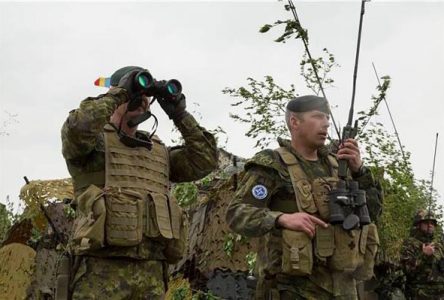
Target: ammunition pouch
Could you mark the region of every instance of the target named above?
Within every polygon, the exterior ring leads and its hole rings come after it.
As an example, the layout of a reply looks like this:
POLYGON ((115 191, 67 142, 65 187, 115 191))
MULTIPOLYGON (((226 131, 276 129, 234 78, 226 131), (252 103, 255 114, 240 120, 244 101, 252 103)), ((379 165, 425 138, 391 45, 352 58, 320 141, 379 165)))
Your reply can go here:
POLYGON ((182 210, 178 205, 176 200, 172 197, 168 197, 162 194, 152 193, 148 195, 146 207, 146 218, 144 231, 144 235, 149 238, 155 238, 166 239, 166 246, 164 250, 164 254, 168 263, 171 264, 177 263, 183 256, 186 246, 187 233, 188 233, 185 213, 182 210))
POLYGON ((180 225, 179 232, 178 236, 168 240, 164 253, 166 260, 168 264, 175 264, 179 262, 183 258, 186 248, 187 244, 188 226, 187 219, 185 213, 181 211, 178 220, 178 224, 180 225))
POLYGON ((127 189, 109 189, 106 193, 106 209, 107 213, 105 230, 106 228, 106 241, 109 246, 134 246, 139 244, 142 240, 143 207, 145 202, 142 195, 140 193, 127 189))
POLYGON ((366 235, 361 234, 360 248, 360 252, 364 254, 364 260, 362 265, 355 270, 353 277, 357 280, 363 281, 371 279, 374 275, 374 271, 375 259, 380 243, 376 225, 373 223, 363 227, 363 231, 368 230, 366 235), (363 242, 365 236, 366 242, 363 242))
POLYGON ((75 255, 79 255, 83 254, 89 250, 93 250, 101 248, 105 246, 105 232, 106 210, 104 194, 103 190, 94 185, 90 185, 84 192, 77 197, 77 203, 76 218, 73 225, 73 251, 75 255))
POLYGON ((366 249, 368 228, 364 227, 364 230, 355 230, 347 231, 343 229, 341 225, 331 225, 327 228, 316 227, 315 244, 315 254, 320 263, 325 265, 332 271, 338 272, 351 273, 364 264, 364 256, 366 249))
POLYGON ((282 233, 282 272, 288 275, 295 276, 303 276, 310 275, 312 271, 313 267, 313 248, 311 239, 308 235, 303 232, 288 230, 283 228, 282 233))
POLYGON ((73 248, 74 255, 81 255, 93 250, 102 248, 108 245, 126 247, 135 246, 141 243, 144 236, 149 239, 159 239, 165 241, 166 246, 164 254, 168 263, 172 264, 177 262, 182 258, 186 245, 187 230, 186 217, 174 198, 170 198, 166 195, 152 192, 144 196, 133 190, 121 188, 106 188, 106 192, 94 185, 90 185, 77 199, 78 205, 76 219, 74 223, 73 248))

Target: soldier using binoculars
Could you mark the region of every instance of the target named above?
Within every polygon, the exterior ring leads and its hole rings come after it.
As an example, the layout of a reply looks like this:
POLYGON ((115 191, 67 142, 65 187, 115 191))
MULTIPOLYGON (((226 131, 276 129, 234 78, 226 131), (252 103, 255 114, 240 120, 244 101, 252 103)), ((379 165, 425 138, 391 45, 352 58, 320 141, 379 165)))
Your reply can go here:
POLYGON ((129 66, 117 70, 110 78, 111 87, 106 94, 87 98, 80 103, 80 107, 70 112, 62 128, 63 154, 73 181, 75 196, 76 217, 72 237, 72 252, 74 256, 70 284, 73 299, 162 299, 166 289, 168 264, 175 263, 183 256, 185 237, 184 216, 176 201, 170 194, 170 182, 192 181, 202 178, 217 167, 217 148, 215 138, 197 123, 193 116, 186 111, 185 97, 177 80, 156 81, 147 70, 139 67, 129 66), (183 146, 167 148, 155 134, 138 130, 138 124, 153 116, 150 112, 151 99, 157 100, 164 111, 177 127, 185 142, 183 146))
POLYGON ((252 237, 260 237, 256 268, 258 279, 256 294, 256 299, 357 299, 356 280, 365 280, 373 275, 374 259, 379 241, 375 224, 369 224, 369 217, 374 219, 380 214, 381 204, 381 194, 371 173, 363 164, 357 142, 353 139, 347 139, 340 146, 336 155, 329 153, 325 145, 328 134, 330 109, 327 101, 323 98, 315 96, 302 96, 289 101, 286 108, 286 121, 292 140, 278 139, 280 147, 274 150, 268 149, 258 153, 246 163, 244 176, 228 208, 226 218, 231 229, 240 234, 252 237), (348 160, 350 176, 359 183, 359 188, 366 190, 366 208, 363 216, 354 216, 357 221, 340 224, 331 220, 331 202, 335 200, 336 213, 340 212, 345 220, 360 204, 353 200, 353 188, 348 192, 334 193, 338 179, 338 159, 348 160))

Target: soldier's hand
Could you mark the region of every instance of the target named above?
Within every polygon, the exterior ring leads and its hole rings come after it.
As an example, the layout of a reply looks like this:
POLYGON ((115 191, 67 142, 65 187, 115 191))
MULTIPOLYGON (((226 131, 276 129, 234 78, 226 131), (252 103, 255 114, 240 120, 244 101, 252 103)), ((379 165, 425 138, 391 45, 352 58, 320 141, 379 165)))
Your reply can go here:
POLYGON ((316 225, 319 225, 325 228, 328 227, 328 224, 316 217, 307 213, 301 212, 289 214, 284 214, 279 217, 277 221, 278 225, 284 228, 296 231, 301 231, 305 233, 312 238, 315 234, 316 225))
POLYGON ((161 107, 165 112, 167 114, 169 118, 177 122, 181 120, 186 114, 186 98, 184 94, 182 94, 177 98, 179 99, 172 100, 160 98, 159 97, 158 101, 161 107))
POLYGON ((134 70, 132 71, 127 73, 121 78, 119 82, 118 87, 126 90, 129 104, 128 105, 128 110, 131 111, 137 109, 140 105, 142 101, 141 92, 142 91, 137 91, 137 88, 134 82, 134 79, 136 75, 141 70, 134 70))
POLYGON ((362 165, 362 161, 358 144, 356 140, 351 138, 346 140, 345 140, 343 144, 340 145, 337 154, 338 159, 343 159, 348 161, 349 169, 350 167, 351 172, 356 173, 359 171, 362 165))
POLYGON ((434 244, 432 243, 428 244, 423 244, 422 246, 422 250, 425 255, 430 256, 434 254, 435 250, 434 244))

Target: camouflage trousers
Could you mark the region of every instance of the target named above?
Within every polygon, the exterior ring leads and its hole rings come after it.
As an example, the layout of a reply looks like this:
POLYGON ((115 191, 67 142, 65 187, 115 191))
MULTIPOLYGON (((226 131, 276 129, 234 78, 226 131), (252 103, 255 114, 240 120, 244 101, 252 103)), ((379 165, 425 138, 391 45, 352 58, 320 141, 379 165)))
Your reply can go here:
POLYGON ((160 261, 137 260, 126 258, 110 258, 82 257, 77 271, 73 277, 72 286, 72 300, 83 299, 148 299, 152 300, 163 299, 165 291, 165 286, 163 276, 164 262, 160 261))
POLYGON ((357 295, 337 296, 336 297, 331 293, 315 284, 310 279, 302 277, 295 277, 289 278, 288 276, 285 280, 279 279, 280 280, 275 279, 271 280, 263 279, 258 280, 255 299, 258 300, 358 300, 357 295))

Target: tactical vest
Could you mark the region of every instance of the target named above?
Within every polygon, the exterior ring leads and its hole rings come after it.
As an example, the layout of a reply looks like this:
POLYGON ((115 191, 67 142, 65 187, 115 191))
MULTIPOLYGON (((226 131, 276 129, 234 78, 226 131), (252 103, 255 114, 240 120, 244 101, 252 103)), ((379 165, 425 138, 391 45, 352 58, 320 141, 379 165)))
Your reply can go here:
POLYGON ((91 184, 77 199, 79 215, 74 233, 74 242, 77 246, 75 249, 77 253, 82 253, 107 246, 119 246, 124 247, 135 246, 141 243, 143 238, 154 239, 179 240, 183 231, 183 214, 175 199, 169 196, 169 162, 168 151, 157 137, 153 137, 153 146, 151 150, 141 147, 132 148, 122 144, 116 131, 111 125, 105 125, 104 130, 105 156, 105 183, 103 189, 91 184))
MULTIPOLYGON (((312 240, 306 233, 282 229, 282 269, 283 273, 294 276, 306 276, 312 274, 314 264, 323 265, 333 272, 352 273, 355 278, 361 280, 369 279, 373 274, 374 259, 379 241, 375 224, 370 224, 348 231, 344 230, 341 225, 331 225, 327 228, 316 227, 316 234, 312 240)), ((332 177, 320 178, 310 181, 297 159, 285 146, 275 149, 288 169, 295 195, 298 211, 307 213, 317 216, 328 223, 329 217, 329 205, 328 194, 331 189, 335 188, 338 178, 338 162, 333 156, 329 155, 328 160, 333 172, 332 177)))

